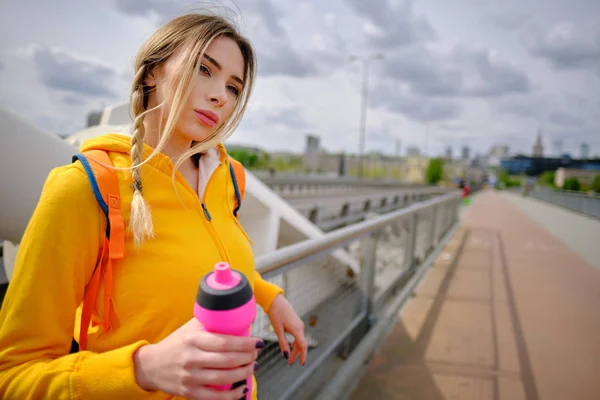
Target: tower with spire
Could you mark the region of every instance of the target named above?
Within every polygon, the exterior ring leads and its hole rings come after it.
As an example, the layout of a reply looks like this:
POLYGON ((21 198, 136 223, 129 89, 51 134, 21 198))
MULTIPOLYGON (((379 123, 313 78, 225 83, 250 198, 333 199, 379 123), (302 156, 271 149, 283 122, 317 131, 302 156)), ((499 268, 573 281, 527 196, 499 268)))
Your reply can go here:
POLYGON ((542 134, 541 129, 539 129, 536 141, 533 147, 533 156, 536 157, 543 157, 543 153, 542 134))

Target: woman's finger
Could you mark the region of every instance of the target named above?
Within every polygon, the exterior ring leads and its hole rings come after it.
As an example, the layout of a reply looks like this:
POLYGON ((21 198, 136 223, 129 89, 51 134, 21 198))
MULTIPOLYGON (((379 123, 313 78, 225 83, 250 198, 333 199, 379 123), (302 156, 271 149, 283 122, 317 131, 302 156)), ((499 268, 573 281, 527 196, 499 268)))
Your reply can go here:
POLYGON ((210 333, 203 331, 190 337, 190 339, 195 347, 199 348, 204 351, 221 353, 224 352, 253 352, 264 347, 264 343, 260 338, 236 336, 210 333))
POLYGON ((304 365, 306 361, 308 346, 305 338, 303 329, 298 329, 291 332, 295 339, 293 345, 292 355, 290 358, 290 364, 292 364, 296 359, 299 354, 300 358, 300 364, 304 365))
POLYGON ((291 354, 287 364, 292 365, 296 360, 300 354, 299 346, 297 345, 297 341, 292 342, 291 353, 291 354))
POLYGON ((275 324, 273 327, 276 334, 278 338, 279 343, 282 354, 285 359, 289 359, 290 354, 290 350, 288 342, 286 337, 284 328, 282 324, 275 324))
POLYGON ((212 352, 203 352, 189 364, 192 367, 199 368, 228 369, 235 368, 243 365, 247 365, 256 361, 258 355, 256 350, 252 352, 226 352, 222 353, 212 352))
POLYGON ((210 387, 204 386, 199 386, 190 390, 185 394, 185 398, 191 400, 237 400, 242 398, 245 399, 246 394, 249 390, 246 385, 241 386, 233 390, 218 390, 210 387))
POLYGON ((203 369, 194 381, 202 385, 231 385, 239 381, 244 380, 249 377, 254 373, 255 365, 254 363, 233 369, 203 369))

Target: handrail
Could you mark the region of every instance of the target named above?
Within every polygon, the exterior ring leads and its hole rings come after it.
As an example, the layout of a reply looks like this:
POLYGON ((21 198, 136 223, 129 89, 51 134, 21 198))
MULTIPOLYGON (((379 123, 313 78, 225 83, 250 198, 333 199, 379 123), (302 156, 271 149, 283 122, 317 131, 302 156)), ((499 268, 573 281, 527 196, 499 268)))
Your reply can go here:
MULTIPOLYGON (((275 355, 278 351, 277 345, 273 344, 261 354, 262 370, 256 377, 268 397, 284 400, 307 400, 326 384, 324 376, 330 373, 335 364, 346 359, 369 336, 365 336, 382 315, 382 311, 399 290, 405 291, 412 287, 411 280, 443 246, 444 240, 456 228, 461 194, 457 191, 412 204, 405 208, 366 220, 280 249, 256 258, 256 269, 266 279, 274 279, 283 284, 291 303, 298 306, 312 344, 310 365, 300 370, 288 369, 281 371, 278 367, 284 364, 275 355), (352 272, 343 265, 348 262, 353 262, 352 272), (336 252, 346 245, 344 254, 336 252), (357 271, 354 260, 360 263, 357 271), (331 254, 335 260, 328 260, 331 254)), ((255 325, 256 334, 265 336, 276 342, 269 328, 268 316, 258 309, 260 317, 255 325)))
POLYGON ((550 193, 569 196, 580 197, 599 199, 600 199, 600 194, 595 193, 591 191, 585 192, 569 190, 559 189, 555 189, 547 192, 550 193))
POLYGON ((600 218, 600 196, 594 194, 572 193, 562 191, 546 190, 532 190, 529 194, 532 198, 574 211, 589 217, 600 218))
POLYGON ((415 213, 421 212, 452 199, 460 199, 460 193, 451 193, 411 205, 403 209, 328 233, 321 237, 307 240, 297 243, 256 258, 256 270, 266 277, 278 273, 281 268, 291 268, 293 264, 309 257, 313 257, 325 251, 331 250, 345 243, 375 231, 400 219, 405 218, 415 213))

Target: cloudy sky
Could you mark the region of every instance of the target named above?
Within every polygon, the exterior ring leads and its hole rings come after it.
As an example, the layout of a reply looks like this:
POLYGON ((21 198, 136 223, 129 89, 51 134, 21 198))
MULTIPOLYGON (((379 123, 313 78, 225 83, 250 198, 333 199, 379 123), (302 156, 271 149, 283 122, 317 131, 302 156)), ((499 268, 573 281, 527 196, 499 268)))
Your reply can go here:
POLYGON ((133 58, 146 37, 164 21, 177 14, 206 7, 235 18, 242 32, 251 39, 258 53, 258 77, 251 104, 241 126, 230 141, 255 145, 270 150, 303 150, 306 133, 320 135, 323 147, 331 151, 357 152, 362 77, 360 61, 350 61, 352 54, 369 59, 369 99, 366 148, 393 154, 397 139, 403 147, 417 146, 432 155, 441 154, 446 146, 453 146, 455 156, 462 145, 470 145, 474 152, 486 153, 493 144, 509 144, 512 152, 530 153, 538 128, 542 130, 547 153, 551 153, 555 140, 561 140, 563 150, 579 156, 581 142, 590 143, 592 155, 600 153, 600 1, 594 0, 422 0, 416 1, 394 0, 228 0, 193 2, 185 0, 19 0, 0 4, 0 107, 10 109, 46 130, 66 134, 84 128, 87 112, 127 101, 133 58))

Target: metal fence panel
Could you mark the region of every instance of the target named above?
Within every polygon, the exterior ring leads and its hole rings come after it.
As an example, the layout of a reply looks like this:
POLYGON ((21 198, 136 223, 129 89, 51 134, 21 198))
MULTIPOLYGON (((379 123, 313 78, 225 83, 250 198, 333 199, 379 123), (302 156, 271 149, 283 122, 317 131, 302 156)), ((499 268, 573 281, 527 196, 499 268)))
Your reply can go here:
POLYGON ((460 194, 454 193, 417 203, 382 216, 372 215, 364 222, 336 230, 316 239, 312 239, 283 248, 257 259, 257 268, 265 278, 283 287, 289 300, 305 323, 309 350, 309 360, 304 367, 298 365, 288 366, 280 351, 276 336, 271 327, 268 318, 260 308, 253 329, 253 334, 265 338, 267 343, 258 360, 260 366, 256 375, 261 400, 312 399, 367 334, 369 327, 377 319, 383 308, 417 271, 422 263, 453 225, 455 227, 460 194), (346 250, 360 264, 360 272, 356 272, 331 255, 339 248, 346 250))

